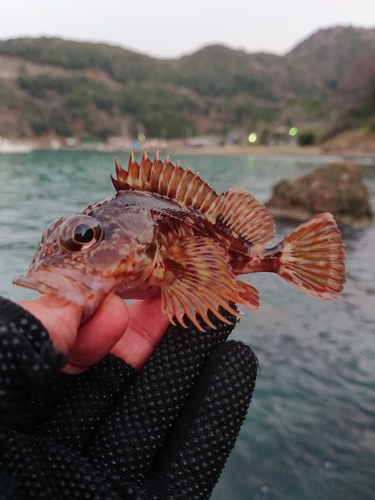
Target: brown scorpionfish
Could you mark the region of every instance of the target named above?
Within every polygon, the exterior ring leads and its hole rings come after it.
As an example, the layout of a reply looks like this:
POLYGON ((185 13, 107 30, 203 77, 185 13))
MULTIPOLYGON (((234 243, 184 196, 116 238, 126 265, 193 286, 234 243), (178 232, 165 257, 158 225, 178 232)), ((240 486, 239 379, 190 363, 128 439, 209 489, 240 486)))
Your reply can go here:
POLYGON ((144 151, 140 166, 136 161, 132 151, 127 172, 115 161, 117 179, 111 178, 117 193, 101 201, 90 205, 80 214, 60 218, 50 223, 45 229, 35 255, 26 273, 13 279, 15 284, 31 288, 84 306, 83 321, 87 320, 97 309, 108 295, 115 293, 124 299, 149 297, 161 295, 162 310, 173 324, 176 320, 185 327, 184 314, 200 329, 204 331, 199 315, 207 325, 213 326, 208 316, 208 311, 227 323, 219 310, 219 306, 233 313, 230 302, 238 303, 254 311, 258 310, 259 298, 257 290, 250 284, 240 279, 238 275, 256 272, 274 272, 305 293, 321 300, 330 301, 338 298, 345 282, 344 253, 341 235, 331 214, 323 213, 302 224, 275 247, 266 249, 265 244, 271 241, 274 235, 274 223, 272 215, 243 187, 232 187, 225 193, 218 194, 188 168, 184 171, 179 162, 175 166, 167 159, 162 163, 157 152, 153 163, 144 151))

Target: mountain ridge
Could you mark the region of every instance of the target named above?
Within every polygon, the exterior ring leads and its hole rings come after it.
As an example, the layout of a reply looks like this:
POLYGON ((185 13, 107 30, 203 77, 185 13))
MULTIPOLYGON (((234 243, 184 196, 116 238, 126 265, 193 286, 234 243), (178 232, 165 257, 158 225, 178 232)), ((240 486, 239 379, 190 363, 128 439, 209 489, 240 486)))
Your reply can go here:
POLYGON ((346 79, 351 67, 361 61, 375 56, 375 29, 336 26, 319 30, 292 48, 285 56, 261 52, 252 54, 217 44, 206 46, 190 54, 175 59, 159 59, 110 44, 72 41, 56 38, 20 38, 0 41, 0 56, 4 62, 0 68, 0 108, 5 115, 13 114, 13 120, 7 121, 0 117, 0 135, 27 136, 54 131, 62 135, 76 135, 80 137, 103 137, 122 134, 125 129, 132 136, 142 129, 149 135, 168 137, 207 132, 224 133, 237 127, 248 129, 256 127, 259 122, 277 125, 288 125, 291 121, 303 124, 315 123, 320 120, 327 128, 333 102, 340 115, 345 107, 345 102, 340 93, 340 82, 346 79), (6 67, 13 67, 6 77, 6 67))

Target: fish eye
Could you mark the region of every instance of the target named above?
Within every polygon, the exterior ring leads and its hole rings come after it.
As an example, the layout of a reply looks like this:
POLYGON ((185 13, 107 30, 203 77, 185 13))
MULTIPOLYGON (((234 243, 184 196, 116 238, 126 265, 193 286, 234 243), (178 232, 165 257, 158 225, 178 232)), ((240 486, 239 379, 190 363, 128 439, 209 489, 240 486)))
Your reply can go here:
POLYGON ((65 250, 69 252, 75 252, 84 251, 90 249, 102 239, 103 233, 100 223, 92 217, 83 215, 79 215, 71 217, 62 223, 59 229, 59 245, 65 250))

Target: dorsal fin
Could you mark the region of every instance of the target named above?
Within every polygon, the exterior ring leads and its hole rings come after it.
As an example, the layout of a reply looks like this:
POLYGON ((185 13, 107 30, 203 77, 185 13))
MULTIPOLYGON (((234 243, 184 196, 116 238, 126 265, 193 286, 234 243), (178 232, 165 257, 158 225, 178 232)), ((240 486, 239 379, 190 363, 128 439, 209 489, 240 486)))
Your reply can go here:
POLYGON ((273 239, 275 230, 275 226, 273 218, 266 208, 249 192, 242 187, 234 186, 225 193, 220 194, 212 203, 205 212, 205 215, 212 224, 220 223, 231 229, 234 233, 243 238, 248 242, 254 245, 259 244, 263 245, 273 239))
POLYGON ((208 186, 206 181, 202 181, 198 174, 193 174, 188 167, 185 171, 181 166, 179 161, 175 167, 171 162, 168 155, 163 165, 160 160, 158 151, 153 162, 149 158, 145 150, 140 165, 135 161, 134 151, 132 151, 129 160, 128 167, 128 171, 124 170, 115 158, 116 175, 118 179, 111 178, 116 191, 127 190, 149 191, 166 196, 184 206, 191 206, 196 209, 207 210, 211 204, 217 197, 216 192, 208 186))
POLYGON ((232 187, 225 193, 219 195, 204 181, 199 177, 199 173, 193 174, 189 168, 184 170, 178 161, 175 167, 167 155, 164 165, 160 160, 158 151, 152 163, 145 150, 140 165, 135 160, 134 151, 132 151, 129 159, 128 172, 122 168, 116 158, 115 162, 117 179, 111 178, 116 191, 129 190, 147 191, 166 196, 184 206, 189 206, 202 211, 210 222, 214 224, 218 222, 223 224, 236 234, 252 244, 264 244, 272 240, 274 235, 274 222, 272 217, 265 207, 258 202, 248 191, 240 187, 232 187))

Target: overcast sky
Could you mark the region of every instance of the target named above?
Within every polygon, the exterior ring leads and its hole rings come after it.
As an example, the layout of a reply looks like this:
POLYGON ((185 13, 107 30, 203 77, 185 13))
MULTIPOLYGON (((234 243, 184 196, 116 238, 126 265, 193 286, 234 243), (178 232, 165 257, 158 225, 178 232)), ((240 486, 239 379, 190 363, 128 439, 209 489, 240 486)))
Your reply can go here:
POLYGON ((28 36, 56 36, 68 39, 109 43, 157 57, 176 57, 193 52, 206 45, 218 43, 248 52, 266 51, 282 55, 299 42, 320 28, 342 25, 350 25, 375 28, 375 0, 229 0, 225 1, 219 0, 134 0, 2 0, 0 10, 0 39, 28 36))

